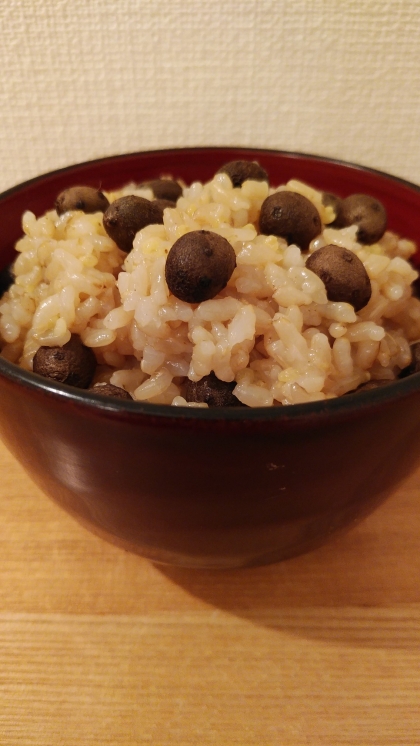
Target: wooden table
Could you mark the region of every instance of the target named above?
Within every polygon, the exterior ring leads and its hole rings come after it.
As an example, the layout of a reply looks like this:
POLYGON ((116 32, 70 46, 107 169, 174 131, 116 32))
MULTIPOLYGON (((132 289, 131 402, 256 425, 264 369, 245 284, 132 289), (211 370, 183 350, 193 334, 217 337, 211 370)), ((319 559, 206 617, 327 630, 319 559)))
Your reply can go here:
POLYGON ((223 572, 164 569, 109 545, 86 531, 39 492, 1 444, 0 448, 0 746, 135 746, 139 744, 190 746, 420 746, 420 470, 385 505, 353 531, 311 554, 266 568, 223 572))

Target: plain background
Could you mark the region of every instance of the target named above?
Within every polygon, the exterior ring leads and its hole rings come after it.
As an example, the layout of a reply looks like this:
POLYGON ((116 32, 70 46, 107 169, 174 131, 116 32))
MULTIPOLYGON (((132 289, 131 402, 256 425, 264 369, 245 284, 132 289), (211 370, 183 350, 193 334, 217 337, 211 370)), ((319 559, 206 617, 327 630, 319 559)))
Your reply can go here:
POLYGON ((0 0, 0 70, 0 190, 55 168, 106 155, 175 146, 212 145, 246 145, 316 153, 368 165, 420 183, 420 2, 411 0, 352 2, 335 0, 71 0, 0 0))

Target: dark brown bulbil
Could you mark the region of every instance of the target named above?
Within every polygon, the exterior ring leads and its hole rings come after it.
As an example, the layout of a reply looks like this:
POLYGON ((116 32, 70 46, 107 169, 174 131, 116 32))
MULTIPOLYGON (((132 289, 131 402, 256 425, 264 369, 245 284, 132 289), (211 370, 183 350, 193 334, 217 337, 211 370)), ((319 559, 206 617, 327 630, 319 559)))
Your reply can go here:
POLYGON ((328 299, 331 301, 351 303, 356 311, 366 306, 370 299, 372 290, 369 277, 363 264, 357 256, 350 250, 330 244, 317 250, 309 256, 306 262, 306 267, 319 276, 324 283, 328 299))
POLYGON ((382 238, 387 226, 387 216, 386 211, 382 203, 369 195, 361 194, 354 194, 342 200, 341 210, 335 221, 331 225, 334 227, 340 228, 356 224, 358 226, 357 239, 360 243, 369 245, 374 243, 382 238))
POLYGON ((67 189, 60 193, 56 199, 54 206, 58 214, 61 215, 68 211, 75 210, 79 210, 87 213, 104 212, 109 206, 109 201, 101 191, 90 187, 80 186, 76 186, 67 189))
POLYGON ((159 207, 162 211, 162 213, 165 208, 175 208, 176 206, 176 202, 166 199, 159 199, 161 198, 154 200, 153 203, 154 205, 159 207))
POLYGON ((15 276, 13 270, 13 263, 3 268, 0 272, 0 299, 3 295, 15 281, 15 276))
POLYGON ((88 388, 88 390, 94 393, 109 397, 115 398, 123 400, 132 400, 131 396, 125 389, 121 388, 109 383, 101 383, 99 382, 88 388))
POLYGON ((420 342, 416 342, 410 346, 412 357, 412 362, 410 366, 410 373, 415 373, 420 372, 420 342))
POLYGON ((233 394, 232 392, 236 385, 236 381, 230 382, 220 381, 212 371, 209 375, 205 376, 198 382, 187 381, 185 399, 190 402, 200 402, 207 403, 209 407, 244 406, 233 394))
POLYGON ((39 348, 34 357, 33 364, 33 371, 43 376, 52 380, 80 388, 86 389, 90 384, 94 375, 96 367, 96 359, 92 349, 83 345, 79 336, 74 334, 68 342, 61 347, 56 346, 52 347, 43 346, 39 348))
POLYGON ((228 241, 218 234, 205 230, 189 232, 177 240, 168 253, 165 270, 166 281, 170 291, 173 295, 183 301, 190 303, 198 303, 215 297, 227 284, 236 266, 236 258, 234 250, 228 241))
POLYGON ((226 173, 231 180, 233 187, 239 187, 247 180, 264 181, 269 182, 269 178, 267 173, 257 162, 244 160, 236 160, 224 164, 216 173, 226 173))
POLYGON ((289 191, 281 191, 269 196, 262 204, 259 223, 261 233, 268 235, 274 235, 285 238, 289 244, 297 244, 303 251, 307 251, 310 243, 321 231, 321 222, 319 214, 314 205, 305 196, 289 191))
POLYGON ((412 358, 411 363, 405 368, 400 372, 400 377, 403 378, 414 373, 420 372, 420 342, 417 342, 410 345, 410 349, 412 358))
POLYGON ((104 228, 109 236, 113 239, 120 249, 128 253, 132 250, 135 234, 146 226, 152 224, 163 224, 163 210, 156 203, 134 195, 129 195, 116 200, 110 205, 104 214, 103 219, 104 228))
POLYGON ((140 187, 148 188, 152 190, 155 198, 158 199, 168 200, 176 203, 178 199, 182 194, 182 187, 176 180, 161 178, 142 183, 140 187))
POLYGON ((335 213, 335 220, 328 225, 334 225, 341 220, 341 216, 342 210, 343 200, 335 194, 324 192, 322 196, 322 201, 325 206, 331 206, 335 213))

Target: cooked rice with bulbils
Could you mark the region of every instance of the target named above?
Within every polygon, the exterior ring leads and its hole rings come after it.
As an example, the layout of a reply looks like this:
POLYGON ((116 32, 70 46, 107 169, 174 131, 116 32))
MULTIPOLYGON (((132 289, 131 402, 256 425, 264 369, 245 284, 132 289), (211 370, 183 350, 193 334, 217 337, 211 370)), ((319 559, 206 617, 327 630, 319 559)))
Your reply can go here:
MULTIPOLYGON (((39 346, 63 346, 75 332, 86 346, 93 348, 98 362, 95 380, 112 383, 129 391, 135 400, 179 406, 208 406, 185 401, 184 380, 198 381, 212 371, 223 381, 236 381, 235 396, 248 407, 284 405, 328 399, 345 394, 371 379, 394 379, 411 361, 409 343, 420 338, 420 301, 412 295, 411 285, 418 275, 408 261, 416 249, 414 243, 387 231, 379 242, 366 247, 356 241, 357 225, 338 230, 328 226, 335 218, 333 208, 322 205, 322 193, 295 180, 272 190, 266 182, 247 181, 234 189, 227 174, 219 173, 208 184, 195 183, 185 188, 175 208, 165 208, 163 225, 150 225, 137 233, 131 253, 122 252, 104 230, 102 213, 87 214, 77 211, 58 216, 54 209, 38 219, 27 211, 22 220, 24 235, 15 246, 19 254, 14 265, 15 281, 0 301, 0 330, 3 356, 30 371, 39 346), (305 254, 282 238, 258 234, 256 227, 262 202, 270 194, 285 189, 303 194, 317 207, 324 229, 310 244, 310 253, 327 244, 342 246, 355 253, 363 263, 371 281, 372 295, 368 304, 357 314, 349 303, 328 301, 323 281, 305 266, 305 254), (194 305, 183 302, 170 294, 165 279, 165 259, 173 243, 188 231, 207 229, 227 238, 235 251, 237 265, 226 288, 213 299, 194 305)), ((153 199, 152 191, 130 185, 117 192, 105 193, 110 202, 129 193, 153 199)))

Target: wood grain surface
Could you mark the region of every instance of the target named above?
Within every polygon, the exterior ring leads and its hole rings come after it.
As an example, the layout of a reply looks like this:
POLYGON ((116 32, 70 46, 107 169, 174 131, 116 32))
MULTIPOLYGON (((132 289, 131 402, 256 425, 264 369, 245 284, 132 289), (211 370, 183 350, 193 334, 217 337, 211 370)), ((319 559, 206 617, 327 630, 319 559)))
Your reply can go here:
POLYGON ((39 491, 1 444, 0 449, 0 746, 136 746, 143 743, 158 746, 416 746, 420 745, 420 469, 389 501, 355 529, 314 553, 269 567, 237 571, 191 571, 159 567, 108 544, 87 532, 39 491))

